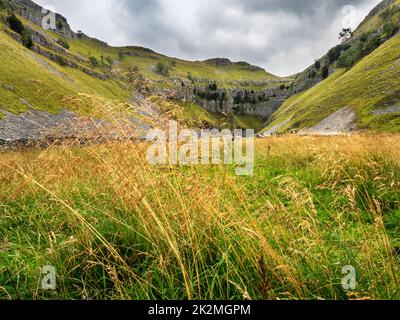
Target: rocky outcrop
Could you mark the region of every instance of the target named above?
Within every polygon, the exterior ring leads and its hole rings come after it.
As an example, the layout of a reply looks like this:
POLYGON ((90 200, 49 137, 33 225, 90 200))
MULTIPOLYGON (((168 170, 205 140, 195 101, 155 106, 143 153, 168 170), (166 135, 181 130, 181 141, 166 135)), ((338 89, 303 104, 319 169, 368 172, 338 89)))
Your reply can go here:
POLYGON ((358 118, 357 114, 349 107, 344 107, 330 116, 323 120, 319 123, 313 127, 306 129, 300 131, 299 134, 305 134, 328 135, 336 135, 340 134, 356 132, 357 130, 357 126, 356 122, 358 118))
POLYGON ((398 106, 392 106, 388 108, 384 109, 377 109, 372 111, 373 115, 378 115, 376 116, 385 115, 396 113, 400 113, 400 105, 398 106))
POLYGON ((259 90, 251 89, 241 89, 239 84, 237 89, 230 89, 218 88, 218 85, 214 83, 200 87, 189 83, 182 83, 177 87, 175 99, 194 102, 200 105, 205 109, 209 111, 230 114, 249 115, 265 119, 271 116, 289 96, 288 89, 285 85, 274 89, 263 89, 259 90))

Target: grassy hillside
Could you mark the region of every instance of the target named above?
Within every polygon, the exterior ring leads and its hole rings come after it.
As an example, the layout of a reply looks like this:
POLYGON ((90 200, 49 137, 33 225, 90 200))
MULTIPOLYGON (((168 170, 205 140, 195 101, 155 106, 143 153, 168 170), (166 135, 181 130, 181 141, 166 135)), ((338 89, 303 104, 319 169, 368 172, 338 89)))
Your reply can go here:
POLYGON ((90 104, 83 105, 78 109, 65 98, 77 97, 82 93, 93 95, 110 103, 117 102, 123 103, 130 95, 130 90, 127 84, 117 80, 102 80, 88 75, 76 69, 64 67, 28 49, 4 32, 5 25, 0 23, 0 116, 2 110, 18 113, 26 111, 30 107, 55 113, 62 108, 73 110, 81 114, 90 114, 90 104))
POLYGON ((179 78, 186 79, 189 77, 192 79, 203 80, 211 82, 214 81, 220 82, 222 86, 230 87, 235 82, 257 81, 262 82, 274 80, 279 81, 281 78, 272 75, 261 69, 253 70, 249 70, 243 65, 234 63, 224 66, 219 67, 207 62, 193 61, 186 61, 169 57, 137 47, 105 47, 95 40, 85 38, 70 41, 71 51, 78 54, 89 56, 94 56, 100 61, 102 57, 111 57, 117 64, 117 68, 131 68, 135 66, 148 78, 155 81, 171 78, 179 78), (155 69, 157 63, 162 63, 170 67, 170 72, 167 76, 157 73, 155 69))
POLYGON ((394 132, 400 130, 400 113, 394 113, 383 115, 373 115, 373 111, 377 109, 386 109, 400 104, 400 34, 382 45, 376 50, 349 70, 340 69, 327 79, 311 89, 287 100, 273 116, 267 130, 289 119, 289 121, 278 130, 283 132, 291 128, 303 128, 315 125, 335 112, 345 107, 351 107, 359 117, 359 128, 364 129, 371 129, 375 131, 390 131, 394 132))

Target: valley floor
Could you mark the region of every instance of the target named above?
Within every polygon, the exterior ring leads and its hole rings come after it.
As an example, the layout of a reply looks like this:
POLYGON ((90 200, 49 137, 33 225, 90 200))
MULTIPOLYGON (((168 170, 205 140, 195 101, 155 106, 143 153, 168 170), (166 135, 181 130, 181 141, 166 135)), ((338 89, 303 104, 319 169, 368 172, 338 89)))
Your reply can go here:
POLYGON ((354 135, 334 137, 314 137, 284 136, 257 140, 255 169, 253 177, 237 177, 232 166, 150 167, 145 160, 146 144, 131 142, 78 148, 56 147, 43 150, 9 151, 0 153, 0 299, 319 299, 400 299, 400 135, 354 135), (41 287, 41 268, 47 265, 55 266, 57 290, 44 291, 41 287), (342 283, 349 266, 356 270, 356 287, 347 291, 342 283))

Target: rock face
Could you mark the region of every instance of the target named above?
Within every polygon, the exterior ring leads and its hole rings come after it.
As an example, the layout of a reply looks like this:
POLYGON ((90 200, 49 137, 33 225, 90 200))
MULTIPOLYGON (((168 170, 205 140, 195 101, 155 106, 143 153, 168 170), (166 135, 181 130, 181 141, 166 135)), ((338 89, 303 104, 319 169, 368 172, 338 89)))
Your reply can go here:
POLYGON ((298 133, 303 134, 333 135, 355 132, 357 129, 356 120, 357 122, 357 115, 352 109, 348 107, 344 107, 319 123, 315 126, 311 128, 303 130, 298 133))
MULTIPOLYGON (((27 19, 36 24, 41 25, 43 20, 48 13, 48 11, 43 9, 43 8, 32 1, 28 0, 9 0, 10 4, 17 13, 27 19)), ((56 27, 55 31, 61 35, 72 39, 77 37, 77 34, 72 31, 67 21, 62 15, 56 14, 56 27)))
POLYGON ((289 96, 289 92, 287 87, 281 88, 259 90, 247 89, 226 89, 220 88, 215 84, 211 84, 200 87, 187 83, 183 83, 176 89, 176 99, 194 102, 200 105, 205 109, 209 111, 229 114, 234 113, 240 115, 247 115, 257 117, 264 119, 270 117, 289 96))

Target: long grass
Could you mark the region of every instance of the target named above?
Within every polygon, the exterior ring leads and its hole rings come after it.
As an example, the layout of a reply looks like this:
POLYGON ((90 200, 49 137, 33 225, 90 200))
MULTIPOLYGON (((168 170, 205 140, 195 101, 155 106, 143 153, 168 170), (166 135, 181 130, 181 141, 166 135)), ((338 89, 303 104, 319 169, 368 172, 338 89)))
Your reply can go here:
POLYGON ((399 283, 400 223, 400 148, 398 135, 358 135, 337 137, 308 137, 286 136, 257 141, 255 171, 253 177, 236 177, 233 166, 149 166, 145 160, 146 144, 138 142, 112 143, 82 147, 56 146, 43 150, 7 151, 0 154, 0 299, 51 299, 400 299, 399 283), (57 269, 57 290, 42 291, 40 268, 51 264, 57 269), (346 292, 342 286, 342 268, 347 265, 355 266, 357 273, 357 289, 346 292))

